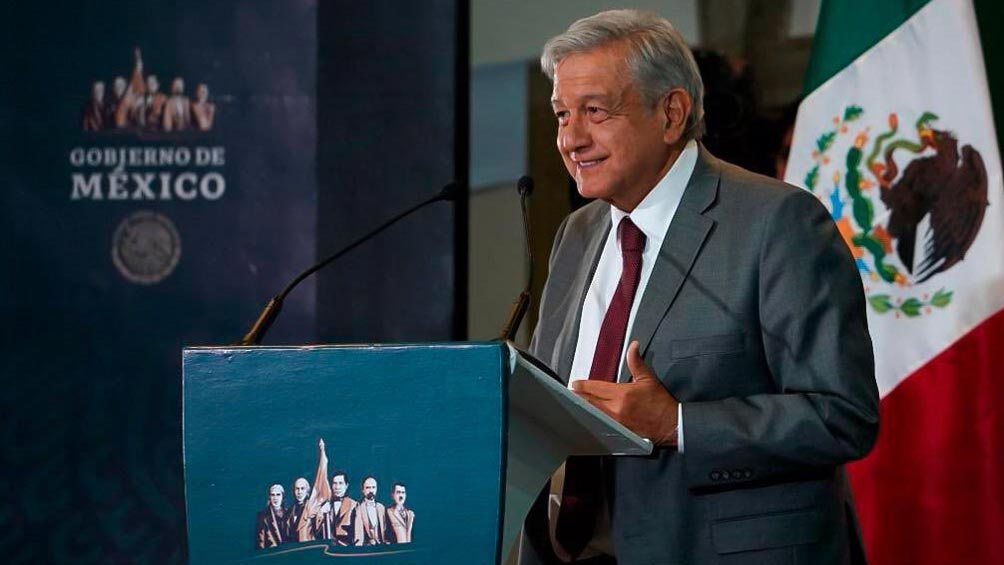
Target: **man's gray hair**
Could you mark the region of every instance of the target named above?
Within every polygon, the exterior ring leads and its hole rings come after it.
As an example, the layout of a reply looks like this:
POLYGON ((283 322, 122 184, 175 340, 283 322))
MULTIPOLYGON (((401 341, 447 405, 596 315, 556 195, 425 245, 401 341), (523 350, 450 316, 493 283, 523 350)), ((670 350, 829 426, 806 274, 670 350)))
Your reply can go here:
POLYGON ((700 139, 704 132, 703 83, 694 57, 680 34, 667 19, 655 14, 632 10, 612 10, 599 13, 576 21, 563 33, 552 38, 545 44, 541 58, 541 66, 544 73, 553 81, 556 67, 566 56, 586 52, 616 42, 624 42, 628 49, 627 62, 642 101, 647 107, 652 108, 673 88, 683 88, 692 99, 692 107, 685 126, 684 139, 700 139))

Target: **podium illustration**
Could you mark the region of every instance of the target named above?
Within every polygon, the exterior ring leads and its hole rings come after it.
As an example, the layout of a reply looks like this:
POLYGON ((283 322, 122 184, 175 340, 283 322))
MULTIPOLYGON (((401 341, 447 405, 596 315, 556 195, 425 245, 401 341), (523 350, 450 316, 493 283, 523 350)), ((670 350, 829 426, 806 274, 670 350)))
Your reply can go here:
POLYGON ((183 428, 189 557, 192 563, 220 563, 252 560, 264 563, 342 563, 385 564, 424 563, 469 565, 504 563, 518 548, 519 533, 528 508, 549 477, 568 455, 646 455, 653 446, 566 389, 545 367, 506 342, 453 344, 186 348, 183 353, 183 428))

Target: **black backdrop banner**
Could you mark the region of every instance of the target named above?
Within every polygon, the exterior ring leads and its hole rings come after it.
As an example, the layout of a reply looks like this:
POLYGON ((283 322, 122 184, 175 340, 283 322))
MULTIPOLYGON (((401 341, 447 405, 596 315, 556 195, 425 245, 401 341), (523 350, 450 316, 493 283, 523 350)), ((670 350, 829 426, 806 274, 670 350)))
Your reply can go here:
MULTIPOLYGON (((4 249, 0 269, 0 317, 2 321, 3 429, 0 486, 6 493, 0 506, 0 554, 5 562, 177 562, 185 560, 180 408, 180 350, 183 345, 230 343, 238 339, 268 297, 315 258, 317 1, 181 1, 119 0, 7 5, 7 35, 14 48, 4 49, 5 87, 0 91, 3 156, 0 225, 4 249)), ((309 282, 292 295, 270 339, 274 342, 309 342, 315 339, 315 285, 309 282)))
MULTIPOLYGON (((407 206, 431 196, 452 180, 466 186, 468 178, 468 5, 464 0, 424 0, 420 2, 333 0, 318 4, 318 180, 322 189, 318 195, 320 253, 332 251, 407 206)), ((318 274, 318 338, 328 342, 389 342, 440 341, 466 338, 468 202, 465 192, 456 204, 437 203, 409 217, 318 274)), ((499 312, 500 325, 506 313, 499 312)))

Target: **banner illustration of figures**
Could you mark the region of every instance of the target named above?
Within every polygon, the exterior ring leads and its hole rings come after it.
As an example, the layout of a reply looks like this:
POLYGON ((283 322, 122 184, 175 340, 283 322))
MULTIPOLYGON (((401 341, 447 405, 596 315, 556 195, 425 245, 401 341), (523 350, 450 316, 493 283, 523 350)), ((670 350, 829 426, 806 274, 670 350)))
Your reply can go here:
POLYGON ((144 75, 144 65, 140 49, 136 47, 131 77, 128 81, 122 76, 117 76, 111 81, 112 87, 110 95, 106 96, 106 83, 100 80, 93 82, 90 89, 90 96, 81 113, 81 127, 84 132, 110 131, 149 132, 153 133, 185 131, 191 129, 198 131, 212 130, 216 112, 216 105, 209 101, 209 86, 204 83, 198 83, 195 88, 195 97, 191 100, 185 93, 185 80, 179 76, 171 80, 169 94, 161 93, 159 77, 155 74, 144 75))
POLYGON ((399 480, 391 485, 389 504, 379 503, 380 485, 376 475, 365 475, 359 482, 359 499, 354 499, 348 492, 350 482, 348 473, 340 469, 333 471, 328 484, 328 459, 324 442, 321 438, 318 443, 318 461, 313 486, 302 476, 292 482, 293 504, 285 506, 285 488, 277 482, 268 487, 265 508, 257 512, 255 519, 255 543, 258 550, 283 547, 295 550, 295 543, 325 541, 329 544, 327 554, 338 553, 340 548, 349 547, 380 546, 411 543, 416 512, 407 506, 407 485, 399 480))

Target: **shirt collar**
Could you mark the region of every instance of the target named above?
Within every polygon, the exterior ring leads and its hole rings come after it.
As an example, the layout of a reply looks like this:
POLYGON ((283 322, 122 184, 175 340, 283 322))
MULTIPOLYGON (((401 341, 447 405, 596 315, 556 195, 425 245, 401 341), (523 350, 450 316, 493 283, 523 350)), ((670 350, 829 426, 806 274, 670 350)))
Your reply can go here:
POLYGON ((624 217, 630 216, 633 223, 646 235, 646 242, 661 247, 661 243, 679 204, 696 165, 698 154, 697 142, 690 139, 672 167, 630 214, 621 210, 615 206, 610 205, 612 228, 619 241, 618 225, 624 217))

